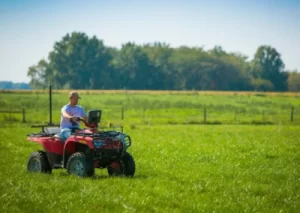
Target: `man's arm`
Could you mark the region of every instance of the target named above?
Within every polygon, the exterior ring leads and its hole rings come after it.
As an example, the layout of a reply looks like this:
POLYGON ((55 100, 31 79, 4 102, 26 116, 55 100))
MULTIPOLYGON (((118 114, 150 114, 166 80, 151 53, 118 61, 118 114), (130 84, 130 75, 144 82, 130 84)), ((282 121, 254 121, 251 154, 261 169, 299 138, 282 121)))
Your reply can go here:
POLYGON ((64 108, 62 111, 63 112, 61 112, 63 117, 66 118, 71 119, 72 118, 71 114, 70 116, 64 108))
POLYGON ((70 115, 66 110, 66 108, 63 108, 61 112, 62 116, 65 118, 70 119, 74 122, 78 121, 77 120, 77 118, 70 115))

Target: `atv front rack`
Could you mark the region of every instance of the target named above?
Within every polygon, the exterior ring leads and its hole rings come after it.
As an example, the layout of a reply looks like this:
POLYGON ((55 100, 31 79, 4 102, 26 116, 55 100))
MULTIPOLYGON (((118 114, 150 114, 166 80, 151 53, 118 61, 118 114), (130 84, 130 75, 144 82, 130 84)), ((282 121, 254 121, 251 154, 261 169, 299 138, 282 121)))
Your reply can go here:
POLYGON ((124 134, 120 132, 112 131, 105 131, 107 132, 93 133, 72 133, 72 135, 78 136, 89 137, 96 138, 100 140, 107 140, 113 137, 124 136, 124 142, 127 147, 131 146, 131 139, 129 135, 124 134))

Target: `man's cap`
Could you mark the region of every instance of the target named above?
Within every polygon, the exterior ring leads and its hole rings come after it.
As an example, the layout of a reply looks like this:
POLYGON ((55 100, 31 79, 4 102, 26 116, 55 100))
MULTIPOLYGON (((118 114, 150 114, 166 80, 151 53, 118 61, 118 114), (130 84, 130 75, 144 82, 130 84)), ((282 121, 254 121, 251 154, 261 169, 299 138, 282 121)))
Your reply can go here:
POLYGON ((80 99, 81 98, 78 93, 79 92, 73 91, 72 90, 69 94, 69 98, 76 97, 78 97, 80 99))

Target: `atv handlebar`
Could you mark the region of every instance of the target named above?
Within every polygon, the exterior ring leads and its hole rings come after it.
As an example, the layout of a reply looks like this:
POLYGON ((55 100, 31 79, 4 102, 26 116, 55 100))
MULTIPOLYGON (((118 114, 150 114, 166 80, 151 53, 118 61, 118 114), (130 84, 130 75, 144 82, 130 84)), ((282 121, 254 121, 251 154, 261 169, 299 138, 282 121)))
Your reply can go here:
MULTIPOLYGON (((92 124, 87 123, 83 118, 79 117, 78 118, 77 116, 76 121, 80 121, 84 122, 85 126, 90 128, 94 128, 98 126, 97 125, 92 123, 92 124)), ((71 119, 73 118, 70 118, 70 122, 74 125, 76 125, 76 123, 71 119)))

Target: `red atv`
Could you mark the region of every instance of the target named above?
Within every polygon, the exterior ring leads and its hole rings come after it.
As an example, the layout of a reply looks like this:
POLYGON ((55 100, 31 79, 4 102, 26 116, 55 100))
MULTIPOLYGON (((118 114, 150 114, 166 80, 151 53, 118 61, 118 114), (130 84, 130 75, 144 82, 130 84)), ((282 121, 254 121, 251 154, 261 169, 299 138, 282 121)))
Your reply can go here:
POLYGON ((73 129, 70 137, 64 142, 63 142, 59 133, 60 131, 59 127, 57 127, 46 125, 41 125, 42 129, 41 133, 33 133, 29 134, 28 140, 42 145, 45 151, 36 151, 31 154, 28 160, 27 167, 28 171, 33 172, 51 173, 53 169, 66 168, 69 174, 71 174, 82 177, 94 175, 95 168, 107 168, 108 173, 111 177, 112 175, 121 176, 134 176, 135 172, 135 163, 133 158, 127 151, 128 147, 131 146, 131 141, 130 136, 118 131, 113 130, 109 131, 102 131, 97 128, 101 118, 101 110, 92 110, 88 112, 88 123, 83 120, 87 128, 81 129, 73 129))

